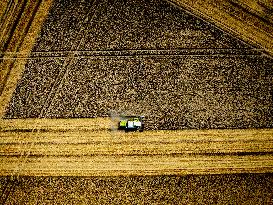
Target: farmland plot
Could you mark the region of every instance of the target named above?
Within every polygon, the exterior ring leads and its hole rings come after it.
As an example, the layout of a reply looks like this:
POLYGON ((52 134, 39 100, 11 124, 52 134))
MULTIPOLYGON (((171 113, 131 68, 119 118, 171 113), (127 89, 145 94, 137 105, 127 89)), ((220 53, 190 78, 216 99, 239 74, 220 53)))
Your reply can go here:
POLYGON ((76 4, 73 0, 69 6, 62 2, 56 1, 42 30, 31 55, 24 74, 18 85, 6 114, 5 118, 81 118, 108 117, 114 114, 140 114, 146 116, 146 129, 219 128, 250 128, 273 127, 272 121, 273 103, 272 95, 273 77, 273 60, 263 55, 254 48, 213 26, 166 1, 117 1, 92 2, 76 4))
POLYGON ((203 174, 248 173, 265 173, 272 172, 273 164, 273 140, 272 129, 247 129, 225 130, 221 129, 201 130, 159 130, 125 133, 111 128, 111 120, 95 119, 37 119, 9 120, 1 121, 0 166, 0 175, 19 176, 25 175, 32 176, 100 176, 133 175, 155 175, 176 174, 180 175, 195 174, 203 174))

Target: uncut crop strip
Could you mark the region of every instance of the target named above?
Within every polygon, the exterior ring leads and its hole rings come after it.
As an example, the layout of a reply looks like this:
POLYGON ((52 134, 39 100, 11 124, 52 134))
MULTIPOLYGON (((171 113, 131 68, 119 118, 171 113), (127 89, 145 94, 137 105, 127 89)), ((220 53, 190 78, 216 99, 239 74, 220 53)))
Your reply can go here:
MULTIPOLYGON (((140 156, 104 156, 96 155, 94 156, 83 156, 79 157, 75 156, 67 157, 52 156, 30 157, 21 169, 19 175, 20 176, 110 176, 133 175, 171 175, 175 174, 179 175, 192 174, 220 174, 243 173, 271 173, 273 164, 272 155, 262 155, 246 157, 239 156, 170 156, 166 155, 140 156)), ((1 161, 5 163, 5 167, 1 167, 1 176, 10 175, 11 171, 12 170, 17 167, 18 162, 16 157, 1 157, 1 161)))
POLYGON ((113 122, 112 122, 111 118, 82 118, 58 119, 51 119, 41 118, 43 119, 35 118, 31 118, 29 119, 1 119, 0 122, 0 132, 15 132, 19 131, 24 132, 41 131, 39 132, 48 131, 65 131, 82 130, 80 129, 87 130, 99 130, 103 129, 105 130, 110 129, 113 122))
POLYGON ((30 132, 21 132, 19 136, 17 132, 7 132, 1 133, 0 155, 5 156, 18 156, 24 153, 30 152, 30 156, 82 156, 105 155, 195 155, 256 155, 263 155, 273 153, 273 139, 270 131, 263 130, 259 133, 254 131, 250 132, 238 131, 233 133, 226 130, 226 133, 216 130, 211 132, 190 130, 182 131, 162 131, 158 132, 152 131, 147 131, 144 133, 127 133, 116 131, 95 131, 85 130, 77 131, 66 131, 65 133, 57 131, 29 133, 30 132))

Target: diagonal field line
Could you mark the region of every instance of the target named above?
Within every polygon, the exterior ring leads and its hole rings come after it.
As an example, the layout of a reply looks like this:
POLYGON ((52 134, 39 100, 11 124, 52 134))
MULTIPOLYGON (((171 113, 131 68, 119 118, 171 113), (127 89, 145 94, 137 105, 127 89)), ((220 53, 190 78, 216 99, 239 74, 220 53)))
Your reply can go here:
POLYGON ((12 17, 12 15, 8 15, 9 13, 13 14, 15 12, 16 8, 17 4, 18 6, 18 1, 14 2, 12 1, 14 0, 10 0, 8 3, 8 6, 7 6, 5 11, 4 12, 3 16, 1 16, 0 21, 0 26, 1 30, 0 35, 0 41, 3 45, 3 36, 5 35, 5 31, 8 30, 4 28, 4 24, 6 21, 10 21, 10 20, 12 17), (7 19, 5 22, 5 18, 7 19))
MULTIPOLYGON (((21 171, 23 167, 26 162, 29 155, 31 154, 30 151, 33 147, 34 146, 34 142, 33 141, 30 145, 27 153, 21 153, 19 158, 18 161, 19 162, 17 168, 13 170, 13 172, 10 176, 10 177, 13 182, 13 178, 18 179, 19 179, 20 173, 20 169, 21 171)), ((86 16, 82 22, 83 23, 81 27, 78 35, 80 36, 81 33, 84 29, 84 24, 88 19, 88 17, 91 12, 91 11, 95 10, 94 14, 92 16, 91 23, 97 11, 95 8, 94 8, 96 0, 94 0, 92 5, 93 9, 90 9, 90 13, 89 11, 86 16)), ((63 65, 63 69, 65 72, 57 89, 58 92, 63 82, 66 72, 67 74, 69 63, 71 62, 70 58, 67 58, 63 65), (65 68, 66 66, 66 69, 64 69, 65 68)), ((56 91, 53 98, 54 99, 50 98, 51 94, 56 90, 54 89, 57 85, 58 80, 60 76, 58 76, 53 87, 52 88, 49 95, 48 96, 47 101, 51 99, 52 99, 49 106, 53 103, 51 102, 54 101, 57 92, 56 91)), ((76 50, 78 50, 83 41, 83 37, 81 37, 80 43, 76 45, 76 50)), ((44 105, 39 117, 40 119, 43 115, 43 112, 45 112, 46 106, 44 105)), ((73 53, 70 55, 72 59, 75 54, 73 53)), ((74 46, 72 46, 70 51, 72 51, 74 46)), ((35 133, 39 135, 39 131, 35 133)), ((34 128, 31 132, 33 133, 34 132, 34 128)), ((77 43, 77 38, 75 43, 77 43)), ((108 0, 104 1, 106 2, 108 0)))
POLYGON ((82 24, 78 33, 78 38, 75 39, 75 44, 72 45, 67 58, 66 58, 64 63, 55 82, 50 91, 47 98, 39 115, 39 118, 45 117, 47 116, 47 112, 52 106, 52 104, 56 98, 57 94, 62 86, 65 78, 66 77, 73 58, 75 57, 75 53, 70 51, 77 50, 79 50, 80 47, 83 42, 84 38, 85 32, 83 32, 85 28, 84 27, 85 23, 88 22, 88 17, 93 10, 94 12, 90 21, 91 25, 92 25, 94 17, 98 10, 97 8, 96 10, 96 6, 98 6, 101 4, 96 5, 96 0, 94 0, 91 7, 90 11, 87 14, 85 18, 83 18, 82 24), (78 42, 79 38, 80 40, 79 44, 78 42))
MULTIPOLYGON (((33 148, 34 144, 34 140, 30 145, 27 153, 21 153, 19 158, 18 160, 19 162, 17 168, 12 171, 14 172, 10 175, 11 179, 16 178, 14 179, 19 179, 20 174, 20 170, 22 170, 26 162, 28 157, 31 153, 31 151, 29 151, 33 148)), ((54 93, 56 85, 57 86, 57 90, 58 92, 63 82, 69 67, 71 60, 75 54, 73 52, 68 59, 64 62, 63 66, 63 70, 65 70, 65 72, 63 76, 62 77, 61 82, 58 87, 58 85, 57 84, 59 77, 61 77, 60 74, 56 80, 54 85, 51 90, 49 95, 48 96, 47 101, 51 99, 52 99, 49 105, 49 108, 56 97, 56 91, 53 98, 50 97, 52 93, 54 93), (65 68, 66 66, 66 70, 65 68)), ((91 23, 97 11, 95 8, 92 9, 89 10, 91 11, 87 13, 87 17, 85 17, 82 25, 81 27, 78 35, 81 36, 80 34, 84 29, 84 24, 88 19, 89 14, 93 11, 93 9, 95 10, 94 14, 92 16, 91 23)), ((42 110, 40 113, 39 118, 42 118, 46 108, 48 108, 44 105, 42 110)), ((75 40, 77 45, 76 48, 78 50, 83 41, 83 37, 82 36, 79 44, 77 44, 77 41, 78 39, 75 40)), ((96 6, 95 5, 96 0, 94 0, 92 6, 92 7, 96 6)), ((36 133, 38 136, 40 131, 39 130, 36 133)), ((70 51, 72 51, 74 46, 72 46, 70 51)), ((31 133, 34 133, 34 129, 32 129, 31 133)))
MULTIPOLYGON (((51 90, 46 102, 50 100, 51 98, 51 100, 48 107, 44 105, 39 115, 39 119, 43 117, 44 113, 46 114, 46 109, 50 109, 52 103, 56 97, 56 95, 60 89, 64 81, 65 77, 67 74, 69 67, 70 64, 71 66, 71 60, 75 55, 75 53, 72 53, 67 59, 64 63, 62 67, 64 71, 64 73, 62 77, 59 75, 56 80, 54 85, 51 90), (58 84, 59 78, 62 78, 60 79, 61 81, 59 85, 58 84), (53 94, 54 94, 53 98, 49 97, 53 94), (57 89, 54 88, 58 85, 57 89)), ((92 10, 96 11, 94 12, 90 21, 92 25, 93 19, 94 18, 97 11, 94 7, 96 6, 96 0, 94 0, 92 5, 92 9, 88 12, 86 16, 82 22, 82 26, 81 27, 78 35, 81 41, 77 44, 78 39, 75 40, 75 44, 71 47, 70 51, 74 50, 74 46, 76 43, 76 49, 77 51, 80 47, 84 39, 83 37, 84 37, 85 32, 83 32, 84 30, 84 23, 88 22, 88 17, 92 10), (81 37, 81 35, 82 31, 83 33, 81 37)), ((14 175, 16 179, 19 179, 20 172, 23 168, 26 162, 29 155, 30 155, 30 150, 33 148, 34 144, 34 140, 30 145, 30 146, 27 153, 21 153, 19 160, 19 164, 17 168, 12 175, 13 177, 14 175)), ((102 4, 102 5, 107 3, 107 0, 105 0, 102 4)), ((39 131, 35 134, 39 135, 39 131)), ((33 134, 34 130, 32 130, 33 134)))

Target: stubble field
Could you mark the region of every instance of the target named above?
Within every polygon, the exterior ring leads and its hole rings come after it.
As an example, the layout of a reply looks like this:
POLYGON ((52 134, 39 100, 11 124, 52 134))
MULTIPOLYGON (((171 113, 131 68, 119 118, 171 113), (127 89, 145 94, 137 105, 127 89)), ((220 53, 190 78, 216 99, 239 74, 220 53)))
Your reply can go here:
POLYGON ((6 113, 5 118, 84 118, 109 117, 113 114, 137 114, 146 116, 146 129, 153 130, 237 128, 267 128, 272 127, 272 81, 273 75, 272 70, 273 60, 245 43, 224 32, 220 29, 185 11, 168 2, 156 0, 152 1, 114 1, 79 3, 72 1, 67 4, 56 0, 31 53, 22 78, 19 82, 6 113))

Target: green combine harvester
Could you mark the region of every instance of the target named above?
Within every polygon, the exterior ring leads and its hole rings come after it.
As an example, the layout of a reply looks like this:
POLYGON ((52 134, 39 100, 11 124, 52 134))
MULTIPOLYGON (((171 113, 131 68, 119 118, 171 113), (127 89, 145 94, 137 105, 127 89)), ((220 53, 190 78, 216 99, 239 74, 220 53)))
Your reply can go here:
POLYGON ((144 128, 144 121, 143 123, 144 116, 122 116, 121 119, 118 124, 118 130, 125 130, 125 132, 132 131, 136 131, 143 132, 144 128))

